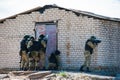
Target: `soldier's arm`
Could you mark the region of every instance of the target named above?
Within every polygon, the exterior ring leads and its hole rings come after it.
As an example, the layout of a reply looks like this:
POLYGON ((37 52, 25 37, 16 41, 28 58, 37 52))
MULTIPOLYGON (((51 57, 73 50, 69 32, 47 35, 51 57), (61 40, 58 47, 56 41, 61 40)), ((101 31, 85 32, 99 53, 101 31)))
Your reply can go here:
POLYGON ((94 49, 96 46, 96 44, 93 44, 90 40, 87 44, 92 48, 94 49))

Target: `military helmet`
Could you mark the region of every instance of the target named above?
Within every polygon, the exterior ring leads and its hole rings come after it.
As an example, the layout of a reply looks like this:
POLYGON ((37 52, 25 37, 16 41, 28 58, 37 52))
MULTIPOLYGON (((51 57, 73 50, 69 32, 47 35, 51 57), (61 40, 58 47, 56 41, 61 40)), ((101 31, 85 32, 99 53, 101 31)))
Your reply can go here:
POLYGON ((44 38, 46 36, 43 34, 41 34, 38 39, 39 40, 44 38))
POLYGON ((91 39, 96 39, 96 37, 95 36, 91 36, 90 40, 91 39))
POLYGON ((29 35, 25 35, 24 38, 25 40, 29 38, 31 36, 29 35))
POLYGON ((56 55, 60 55, 60 51, 58 50, 56 50, 55 53, 56 55))
POLYGON ((34 40, 34 37, 32 36, 29 38, 32 40, 34 40))
POLYGON ((34 41, 34 37, 32 36, 28 36, 30 37, 26 39, 29 41, 31 40, 34 41))
POLYGON ((45 36, 46 35, 42 34, 41 33, 40 38, 44 38, 45 36))

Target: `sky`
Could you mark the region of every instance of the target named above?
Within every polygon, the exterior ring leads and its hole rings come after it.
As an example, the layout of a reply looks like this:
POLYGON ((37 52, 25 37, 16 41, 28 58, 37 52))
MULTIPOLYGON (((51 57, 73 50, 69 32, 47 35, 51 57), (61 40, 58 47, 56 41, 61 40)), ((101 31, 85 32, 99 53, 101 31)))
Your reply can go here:
POLYGON ((69 9, 73 9, 85 11, 91 12, 97 14, 108 17, 116 18, 120 18, 120 0, 0 0, 0 19, 2 19, 16 14, 32 9, 39 6, 41 7, 45 5, 56 4, 58 6, 69 9))

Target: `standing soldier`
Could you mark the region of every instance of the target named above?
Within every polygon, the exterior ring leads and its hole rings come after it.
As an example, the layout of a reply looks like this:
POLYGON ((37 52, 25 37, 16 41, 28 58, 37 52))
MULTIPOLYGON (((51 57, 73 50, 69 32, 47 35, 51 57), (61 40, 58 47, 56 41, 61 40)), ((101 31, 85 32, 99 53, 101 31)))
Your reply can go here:
POLYGON ((20 43, 20 50, 19 55, 21 56, 20 65, 20 70, 27 70, 28 68, 28 53, 27 55, 28 51, 27 46, 27 41, 30 37, 30 35, 25 35, 20 43))
POLYGON ((84 54, 85 60, 83 65, 81 66, 80 71, 84 71, 83 69, 85 66, 87 70, 86 71, 89 72, 89 69, 91 61, 91 56, 93 53, 93 49, 95 49, 95 48, 98 44, 99 43, 102 41, 98 40, 97 40, 95 36, 91 36, 90 39, 87 40, 85 44, 85 50, 84 54))
POLYGON ((47 44, 47 40, 45 39, 45 35, 43 34, 41 34, 38 39, 38 40, 41 44, 40 55, 40 62, 41 66, 40 69, 45 69, 45 56, 47 44))

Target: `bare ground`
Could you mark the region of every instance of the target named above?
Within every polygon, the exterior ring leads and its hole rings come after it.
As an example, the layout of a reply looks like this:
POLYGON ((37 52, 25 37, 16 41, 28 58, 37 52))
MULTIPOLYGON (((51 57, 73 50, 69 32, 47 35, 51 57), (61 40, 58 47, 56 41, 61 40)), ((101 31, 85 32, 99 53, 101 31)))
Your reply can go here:
POLYGON ((9 69, 0 69, 0 80, 115 80, 115 77, 109 76, 105 76, 97 75, 89 73, 81 72, 67 71, 17 71, 9 69))

